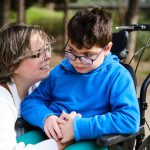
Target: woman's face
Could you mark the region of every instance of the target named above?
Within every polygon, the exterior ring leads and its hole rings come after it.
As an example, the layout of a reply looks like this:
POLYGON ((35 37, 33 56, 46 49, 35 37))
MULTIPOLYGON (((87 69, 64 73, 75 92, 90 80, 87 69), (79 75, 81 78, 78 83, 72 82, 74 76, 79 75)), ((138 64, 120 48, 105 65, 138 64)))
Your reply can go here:
POLYGON ((49 44, 44 42, 44 41, 38 33, 34 33, 31 37, 30 41, 31 49, 31 50, 33 53, 30 58, 27 58, 21 62, 18 68, 14 71, 13 76, 21 78, 23 81, 26 80, 31 82, 32 83, 38 82, 39 81, 45 78, 49 75, 50 69, 50 64, 49 66, 51 55, 50 51, 48 51, 49 47, 47 46, 50 46, 46 44, 49 44))

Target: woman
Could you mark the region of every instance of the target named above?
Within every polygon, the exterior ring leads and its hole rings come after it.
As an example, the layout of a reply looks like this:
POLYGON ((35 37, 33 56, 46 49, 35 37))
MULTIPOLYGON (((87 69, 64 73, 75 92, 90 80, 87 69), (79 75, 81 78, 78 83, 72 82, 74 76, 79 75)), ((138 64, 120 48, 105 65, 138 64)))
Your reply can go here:
POLYGON ((35 145, 29 145, 25 146, 24 142, 18 143, 16 141, 16 135, 17 131, 14 129, 17 118, 20 117, 20 103, 28 93, 31 86, 33 89, 34 84, 48 76, 50 70, 49 63, 51 56, 51 41, 47 34, 38 26, 30 26, 22 24, 8 24, 3 27, 0 31, 0 122, 1 120, 0 127, 0 150, 20 150, 24 149, 37 150, 51 149, 53 150, 57 149, 57 145, 55 141, 51 139, 42 142, 35 145))

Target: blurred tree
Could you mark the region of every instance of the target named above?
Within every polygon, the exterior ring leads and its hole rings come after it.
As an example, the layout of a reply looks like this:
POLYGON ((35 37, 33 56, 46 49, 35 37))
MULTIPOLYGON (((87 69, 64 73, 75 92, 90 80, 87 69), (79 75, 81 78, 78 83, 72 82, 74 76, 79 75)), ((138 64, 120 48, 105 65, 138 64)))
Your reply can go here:
POLYGON ((63 26, 64 24, 63 30, 63 34, 64 36, 63 41, 63 45, 65 45, 67 38, 67 28, 68 20, 67 22, 68 12, 68 3, 69 1, 68 0, 64 0, 64 7, 65 5, 63 12, 64 10, 63 26))
POLYGON ((45 0, 38 0, 38 5, 41 6, 43 5, 44 1, 45 0))
POLYGON ((20 23, 25 23, 25 4, 24 0, 18 0, 18 6, 17 11, 18 11, 17 15, 18 13, 17 18, 17 22, 20 23))
POLYGON ((39 1, 41 0, 12 0, 11 3, 11 10, 15 11, 16 13, 17 11, 17 21, 15 22, 21 23, 25 23, 26 21, 26 19, 25 10, 33 5, 38 3, 42 3, 43 1, 44 0, 39 1))
MULTIPOLYGON (((128 8, 125 16, 125 24, 128 25, 133 24, 137 24, 138 20, 139 4, 140 1, 138 0, 129 0, 128 4, 128 8)), ((130 52, 126 60, 126 62, 130 62, 129 61, 134 54, 135 53, 136 39, 136 32, 131 32, 129 35, 129 37, 128 48, 130 52)))
POLYGON ((1 11, 0 12, 0 25, 1 27, 4 23, 5 24, 9 22, 10 8, 11 0, 3 0, 1 1, 0 10, 3 10, 1 11))
POLYGON ((63 45, 65 45, 67 38, 67 30, 68 18, 67 20, 68 16, 68 12, 69 8, 68 7, 69 3, 73 2, 72 3, 77 2, 77 0, 76 0, 50 0, 53 1, 55 3, 56 7, 55 6, 56 10, 60 10, 59 9, 63 11, 64 12, 63 23, 63 45))
MULTIPOLYGON (((26 8, 30 7, 38 2, 37 0, 24 0, 24 2, 25 8, 26 8)), ((19 0, 12 0, 11 5, 11 9, 15 11, 17 11, 18 7, 19 0), (16 4, 17 4, 17 5, 16 6, 16 4)), ((4 1, 5 1, 6 0, 4 0, 4 1)))

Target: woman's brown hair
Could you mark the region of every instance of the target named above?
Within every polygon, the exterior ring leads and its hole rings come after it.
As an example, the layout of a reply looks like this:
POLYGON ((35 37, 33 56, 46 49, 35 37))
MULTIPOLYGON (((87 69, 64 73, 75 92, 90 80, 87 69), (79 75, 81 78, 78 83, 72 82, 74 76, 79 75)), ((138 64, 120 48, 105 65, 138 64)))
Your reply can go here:
POLYGON ((30 50, 30 39, 32 35, 32 34, 37 33, 42 37, 45 42, 50 42, 50 38, 49 37, 43 30, 40 26, 34 25, 36 26, 31 26, 23 24, 7 24, 2 27, 0 31, 0 82, 6 83, 11 81, 11 75, 14 71, 18 67, 22 60, 24 60, 28 56, 27 52, 28 53, 27 49, 30 50))

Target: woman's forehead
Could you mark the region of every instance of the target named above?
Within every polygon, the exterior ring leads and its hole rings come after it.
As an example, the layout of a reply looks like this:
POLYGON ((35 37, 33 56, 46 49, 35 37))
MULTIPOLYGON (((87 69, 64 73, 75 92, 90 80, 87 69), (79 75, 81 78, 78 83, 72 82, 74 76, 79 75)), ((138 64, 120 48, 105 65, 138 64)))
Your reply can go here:
POLYGON ((45 39, 42 37, 42 35, 37 32, 36 33, 32 33, 30 37, 30 41, 31 43, 34 42, 42 42, 43 40, 43 43, 45 39))
POLYGON ((42 38, 42 36, 40 34, 36 33, 32 35, 31 34, 30 41, 30 46, 32 50, 40 49, 44 47, 42 46, 44 46, 46 42, 44 38, 42 38))

